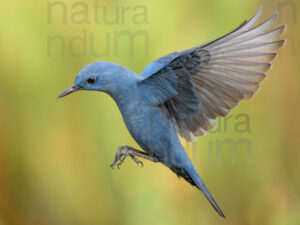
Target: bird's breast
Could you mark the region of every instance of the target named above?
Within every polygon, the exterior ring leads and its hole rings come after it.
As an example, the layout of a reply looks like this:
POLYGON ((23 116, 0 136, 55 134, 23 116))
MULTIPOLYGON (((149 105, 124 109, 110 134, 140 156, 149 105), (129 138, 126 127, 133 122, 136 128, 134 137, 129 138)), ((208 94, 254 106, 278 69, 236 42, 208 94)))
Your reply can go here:
POLYGON ((162 108, 156 106, 146 105, 145 103, 132 100, 134 101, 128 103, 127 107, 120 109, 125 123, 128 129, 132 136, 135 140, 146 152, 159 158, 163 156, 163 152, 171 148, 172 146, 172 139, 177 137, 176 133, 170 118, 169 119, 167 115, 162 108), (175 132, 176 137, 173 136, 175 132))

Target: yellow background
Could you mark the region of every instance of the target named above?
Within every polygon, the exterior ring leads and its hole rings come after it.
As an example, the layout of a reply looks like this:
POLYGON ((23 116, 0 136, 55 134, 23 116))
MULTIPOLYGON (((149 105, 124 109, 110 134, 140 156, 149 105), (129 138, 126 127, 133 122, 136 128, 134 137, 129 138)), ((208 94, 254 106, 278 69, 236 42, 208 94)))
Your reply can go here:
MULTIPOLYGON (((120 170, 113 170, 109 167, 118 146, 126 144, 138 147, 127 130, 116 105, 107 94, 92 92, 79 92, 60 100, 55 99, 59 93, 71 85, 76 75, 85 65, 94 61, 111 61, 127 67, 138 73, 152 60, 177 50, 183 50, 214 39, 232 30, 245 20, 253 16, 259 6, 263 7, 262 19, 270 17, 275 11, 280 10, 280 24, 288 24, 288 29, 285 35, 288 41, 268 73, 268 78, 262 85, 261 91, 250 101, 241 103, 232 113, 233 117, 228 123, 228 130, 208 134, 197 141, 195 152, 190 151, 192 145, 186 146, 200 174, 227 217, 225 223, 235 225, 300 225, 299 135, 300 53, 300 2, 295 0, 287 1, 196 0, 135 0, 125 1, 121 0, 99 1, 100 6, 106 8, 110 19, 115 17, 117 7, 130 7, 123 24, 95 24, 92 8, 95 1, 82 1, 88 5, 90 24, 76 24, 69 19, 77 8, 72 5, 81 1, 62 1, 67 9, 68 22, 63 24, 61 10, 53 9, 51 22, 47 21, 48 13, 48 1, 2 1, 0 9, 0 57, 0 225, 89 225, 108 224, 129 225, 224 224, 203 196, 201 192, 176 176, 163 165, 144 161, 144 168, 137 167, 131 160, 126 161, 120 170), (111 42, 110 56, 95 57, 88 53, 84 56, 76 57, 67 50, 63 56, 58 45, 53 45, 52 54, 48 51, 48 38, 59 35, 68 43, 71 38, 82 35, 84 30, 95 35, 98 52, 105 48, 108 34, 111 42), (136 39, 133 56, 129 55, 127 38, 120 42, 118 55, 114 55, 113 33, 124 31, 135 32, 141 30, 147 33, 149 40, 149 55, 145 54, 143 39, 136 39), (209 151, 209 145, 216 146, 216 142, 226 139, 237 141, 244 138, 250 140, 252 147, 250 164, 245 150, 237 151, 236 164, 232 163, 232 154, 229 148, 223 148, 218 162, 215 146, 209 151), (136 24, 131 21, 135 14, 133 7, 143 5, 147 11, 147 24, 136 24), (250 132, 237 132, 234 128, 240 114, 249 115, 250 132)), ((73 51, 79 51, 82 46, 78 44, 73 51)))

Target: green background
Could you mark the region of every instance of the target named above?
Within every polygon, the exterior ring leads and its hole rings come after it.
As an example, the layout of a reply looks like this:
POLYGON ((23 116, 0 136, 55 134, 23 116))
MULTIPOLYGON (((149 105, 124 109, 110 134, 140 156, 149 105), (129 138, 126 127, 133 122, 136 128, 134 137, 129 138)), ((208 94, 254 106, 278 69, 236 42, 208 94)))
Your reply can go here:
MULTIPOLYGON (((58 1, 66 10, 65 15, 60 5, 53 9, 49 20, 49 1, 2 1, 0 9, 0 58, 0 225, 77 225, 116 224, 120 225, 211 224, 300 225, 299 137, 300 51, 300 2, 295 0, 288 1, 280 0, 251 1, 229 0, 198 1, 194 0, 135 0, 125 1, 121 0, 99 1, 99 17, 102 24, 95 24, 94 1, 58 1), (251 101, 243 102, 232 113, 226 129, 222 128, 201 138, 193 145, 183 142, 205 182, 227 217, 223 222, 198 190, 177 177, 165 166, 144 161, 144 168, 137 167, 131 160, 126 161, 120 170, 113 170, 109 167, 118 146, 126 144, 138 147, 127 130, 117 107, 107 94, 92 92, 78 92, 60 100, 55 99, 59 93, 71 85, 76 75, 85 65, 94 61, 111 61, 127 67, 138 73, 152 60, 177 50, 183 50, 214 39, 232 30, 245 20, 253 16, 259 6, 263 7, 262 21, 279 9, 281 15, 278 24, 288 24, 288 30, 284 35, 287 39, 287 45, 282 49, 259 93, 251 101), (67 47, 74 36, 82 37, 85 31, 96 38, 95 49, 99 52, 107 50, 105 55, 97 58, 89 52, 77 57, 66 47, 64 56, 59 42, 53 42, 49 53, 49 38, 59 36, 67 47), (246 140, 251 143, 250 157, 242 145, 238 147, 235 162, 230 146, 223 146, 221 153, 217 152, 216 144, 225 140, 237 141, 246 140), (131 56, 127 37, 119 38, 118 47, 114 41, 115 32, 138 32, 142 32, 150 40, 146 46, 142 36, 135 40, 131 56), (77 24, 75 18, 80 20, 80 14, 71 19, 73 14, 83 9, 75 3, 87 4, 89 24, 77 24), (121 17, 121 7, 129 7, 122 22, 120 18, 118 24, 110 25, 102 19, 106 9, 109 21, 113 21, 117 14, 121 17), (236 128, 243 120, 239 115, 247 115, 249 129, 242 131, 236 128), (136 15, 142 7, 146 10, 142 16, 136 15), (63 15, 68 19, 63 24, 63 15)), ((79 41, 73 43, 72 51, 79 54, 83 47, 79 41)), ((87 41, 87 47, 92 43, 87 41)))

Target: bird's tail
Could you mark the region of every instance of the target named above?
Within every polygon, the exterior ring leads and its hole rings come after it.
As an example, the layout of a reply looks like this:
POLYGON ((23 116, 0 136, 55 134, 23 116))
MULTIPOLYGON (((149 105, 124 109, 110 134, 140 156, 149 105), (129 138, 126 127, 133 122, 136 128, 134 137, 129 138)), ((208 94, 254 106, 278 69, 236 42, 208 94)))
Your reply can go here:
POLYGON ((176 173, 181 176, 187 181, 201 190, 204 194, 207 199, 220 216, 225 219, 225 216, 209 191, 202 180, 196 169, 190 161, 189 162, 184 170, 184 171, 181 170, 183 173, 180 174, 176 173))

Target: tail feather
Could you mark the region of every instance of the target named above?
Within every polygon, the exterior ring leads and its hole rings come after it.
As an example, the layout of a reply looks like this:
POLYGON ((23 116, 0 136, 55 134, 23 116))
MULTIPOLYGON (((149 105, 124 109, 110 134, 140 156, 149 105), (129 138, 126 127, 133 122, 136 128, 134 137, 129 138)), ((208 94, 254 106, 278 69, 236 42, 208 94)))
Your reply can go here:
POLYGON ((225 216, 220 208, 207 188, 201 178, 196 169, 192 164, 190 161, 190 165, 186 170, 185 168, 184 173, 181 169, 181 174, 178 174, 181 176, 187 181, 202 191, 205 196, 212 206, 221 217, 225 219, 225 216))
POLYGON ((225 216, 220 208, 216 202, 213 197, 208 190, 201 179, 199 175, 200 181, 200 183, 198 180, 197 184, 195 180, 194 182, 195 182, 197 187, 202 191, 207 199, 213 207, 221 217, 225 219, 225 216))

